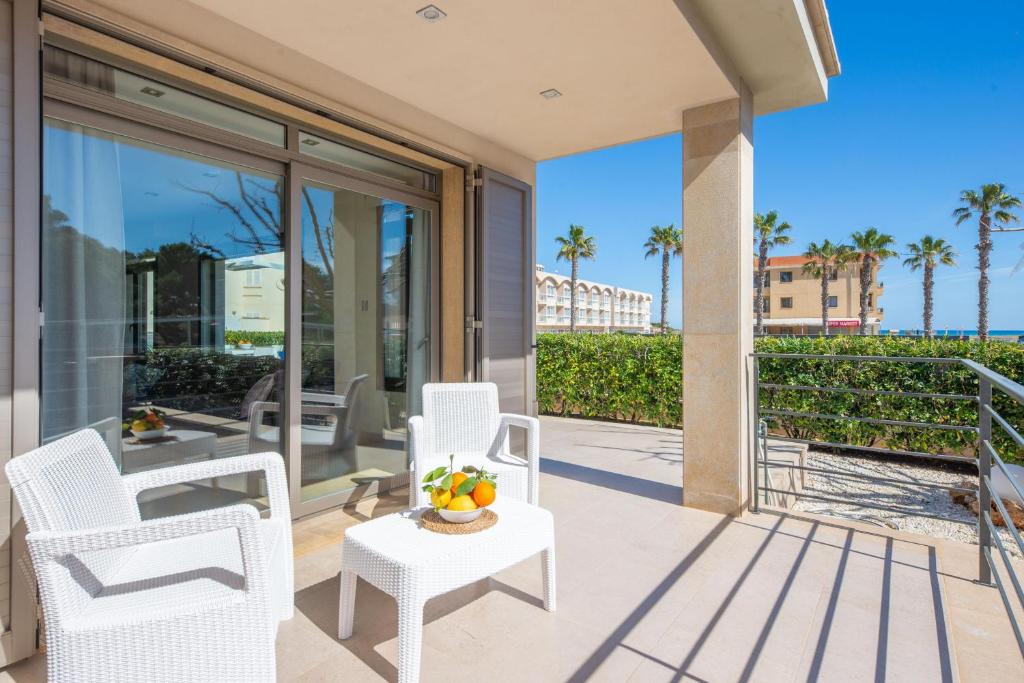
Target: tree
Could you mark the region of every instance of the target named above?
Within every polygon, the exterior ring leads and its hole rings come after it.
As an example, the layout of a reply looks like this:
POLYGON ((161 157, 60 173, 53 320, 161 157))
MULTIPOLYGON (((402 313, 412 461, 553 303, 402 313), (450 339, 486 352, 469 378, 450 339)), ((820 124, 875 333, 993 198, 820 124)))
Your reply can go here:
POLYGON ((891 235, 880 233, 875 227, 870 227, 861 232, 854 232, 851 236, 853 247, 859 253, 860 265, 860 296, 859 300, 860 334, 867 335, 867 318, 870 286, 876 266, 888 259, 899 255, 891 247, 895 245, 895 240, 891 235))
POLYGON ((756 330, 759 335, 764 334, 763 316, 764 312, 764 287, 769 251, 775 247, 791 243, 791 237, 787 234, 792 227, 786 222, 778 223, 778 212, 773 210, 765 214, 754 214, 754 243, 758 250, 757 283, 756 287, 755 300, 756 330))
POLYGON ((937 265, 956 266, 956 254, 951 245, 940 238, 936 239, 926 234, 918 242, 907 244, 909 255, 902 263, 913 271, 923 270, 923 290, 924 294, 923 317, 924 328, 926 337, 932 337, 934 333, 933 326, 933 302, 934 270, 937 265))
POLYGON ((667 318, 670 276, 670 262, 672 256, 679 256, 682 252, 682 230, 675 228, 674 223, 667 226, 651 226, 650 231, 650 236, 644 245, 645 250, 645 259, 661 255, 661 315, 660 330, 663 335, 667 332, 667 318))
POLYGON ((570 320, 570 331, 576 331, 578 267, 581 259, 593 260, 596 255, 596 244, 593 236, 586 235, 584 226, 572 224, 569 228, 567 236, 557 236, 555 240, 559 247, 556 259, 560 261, 569 261, 571 265, 570 320))
POLYGON ((978 190, 963 190, 960 195, 961 206, 954 209, 953 216, 958 226, 976 216, 978 220, 978 241, 977 245, 979 278, 978 287, 979 298, 978 307, 978 336, 981 341, 986 341, 988 337, 988 299, 990 255, 993 247, 991 236, 993 232, 1019 232, 1024 228, 1008 228, 1009 225, 1019 223, 1019 217, 1011 211, 1021 207, 1021 199, 1007 193, 1003 183, 991 183, 982 185, 978 190))
POLYGON ((821 291, 821 314, 823 334, 827 336, 829 332, 828 323, 828 284, 832 274, 843 270, 853 261, 857 258, 857 254, 850 246, 842 244, 833 244, 827 239, 820 245, 814 242, 810 243, 803 255, 806 260, 802 271, 820 279, 821 291))

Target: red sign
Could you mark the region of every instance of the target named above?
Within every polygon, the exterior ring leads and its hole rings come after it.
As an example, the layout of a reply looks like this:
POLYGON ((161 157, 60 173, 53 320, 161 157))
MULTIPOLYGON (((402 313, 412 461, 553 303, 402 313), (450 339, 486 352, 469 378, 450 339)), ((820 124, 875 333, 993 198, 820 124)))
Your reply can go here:
POLYGON ((859 320, 828 320, 828 327, 859 327, 859 320))

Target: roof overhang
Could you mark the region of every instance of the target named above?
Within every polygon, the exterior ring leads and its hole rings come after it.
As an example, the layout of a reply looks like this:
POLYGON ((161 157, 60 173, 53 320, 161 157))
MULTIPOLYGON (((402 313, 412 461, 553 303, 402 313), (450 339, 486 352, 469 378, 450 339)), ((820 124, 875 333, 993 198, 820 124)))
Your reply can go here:
MULTIPOLYGON (((826 76, 839 72, 823 0, 650 0, 625 4, 621 0, 484 2, 477 0, 435 0, 448 16, 430 23, 416 14, 427 1, 385 0, 340 3, 311 0, 254 3, 250 0, 160 0, 95 0, 100 6, 280 79, 341 102, 378 119, 408 128, 416 123, 425 136, 442 129, 435 122, 443 121, 535 161, 679 131, 685 109, 736 97, 745 85, 753 94, 756 114, 823 102, 827 95, 826 76), (562 96, 545 99, 540 92, 555 88, 562 96)), ((87 5, 89 0, 49 0, 48 4, 87 5)))

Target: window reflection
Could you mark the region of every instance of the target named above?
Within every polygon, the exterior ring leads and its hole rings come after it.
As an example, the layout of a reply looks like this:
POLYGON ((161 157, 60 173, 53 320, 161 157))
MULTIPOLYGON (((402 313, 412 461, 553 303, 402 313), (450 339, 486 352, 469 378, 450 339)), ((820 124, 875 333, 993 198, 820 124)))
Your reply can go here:
MULTIPOLYGON (((45 125, 42 290, 45 319, 42 344, 42 437, 48 441, 86 426, 100 430, 124 472, 245 453, 249 446, 249 414, 253 404, 283 401, 284 279, 282 208, 283 178, 47 118, 45 125), (158 411, 166 421, 167 432, 155 437, 133 431, 132 422, 143 411, 158 411)), ((263 493, 260 481, 238 477, 157 491, 143 502, 147 516, 166 515, 259 497, 263 493)), ((276 441, 264 450, 282 450, 276 441)))

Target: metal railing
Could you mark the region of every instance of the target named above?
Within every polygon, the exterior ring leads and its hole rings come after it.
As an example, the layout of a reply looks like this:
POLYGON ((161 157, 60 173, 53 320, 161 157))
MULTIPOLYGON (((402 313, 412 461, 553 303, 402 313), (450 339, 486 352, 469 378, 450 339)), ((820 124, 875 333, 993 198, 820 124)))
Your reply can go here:
POLYGON ((978 583, 994 586, 999 593, 1021 652, 1024 657, 1024 634, 1016 612, 1024 609, 1024 577, 1014 564, 994 521, 992 507, 996 508, 1019 552, 1024 556, 1024 541, 992 483, 993 464, 1023 503, 1024 489, 1016 480, 994 443, 994 428, 1004 433, 1003 440, 1024 450, 1024 437, 994 405, 994 391, 1024 409, 1024 386, 974 361, 957 358, 940 358, 770 353, 753 353, 755 448, 753 509, 757 511, 762 503, 769 504, 771 494, 901 513, 960 523, 964 520, 884 504, 809 493, 775 487, 769 472, 776 467, 869 483, 974 494, 978 502, 977 536, 979 549, 978 583), (787 443, 954 463, 977 468, 977 488, 967 488, 931 482, 883 477, 770 460, 767 442, 769 437, 768 421, 779 418, 804 418, 818 420, 839 420, 871 425, 957 432, 974 435, 979 457, 950 453, 937 453, 808 439, 772 434, 771 439, 787 443), (965 368, 977 379, 977 393, 940 393, 761 382, 761 360, 777 359, 874 363, 924 364, 965 368), (975 424, 952 424, 762 407, 762 390, 848 394, 873 397, 900 397, 976 403, 977 417, 975 424), (994 547, 1001 561, 997 563, 993 555, 994 547), (1010 597, 1016 597, 1016 608, 1010 597))

